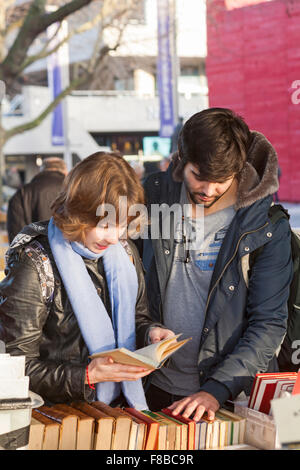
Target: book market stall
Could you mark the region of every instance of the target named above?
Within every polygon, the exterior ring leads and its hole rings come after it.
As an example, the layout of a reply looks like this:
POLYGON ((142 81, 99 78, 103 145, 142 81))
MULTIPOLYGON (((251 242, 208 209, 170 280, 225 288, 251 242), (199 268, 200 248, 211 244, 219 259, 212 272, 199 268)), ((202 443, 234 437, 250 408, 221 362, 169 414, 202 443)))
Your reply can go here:
POLYGON ((99 401, 91 402, 73 402, 69 404, 57 404, 45 407, 43 399, 29 390, 29 377, 25 376, 25 356, 13 357, 3 352, 0 356, 0 449, 5 450, 19 449, 26 450, 112 450, 150 451, 237 450, 258 450, 293 449, 298 447, 300 440, 300 373, 257 374, 252 389, 251 396, 246 399, 227 402, 217 411, 214 421, 209 421, 204 415, 200 421, 196 422, 178 415, 174 416, 168 407, 156 413, 149 410, 138 411, 132 408, 113 408, 99 401))

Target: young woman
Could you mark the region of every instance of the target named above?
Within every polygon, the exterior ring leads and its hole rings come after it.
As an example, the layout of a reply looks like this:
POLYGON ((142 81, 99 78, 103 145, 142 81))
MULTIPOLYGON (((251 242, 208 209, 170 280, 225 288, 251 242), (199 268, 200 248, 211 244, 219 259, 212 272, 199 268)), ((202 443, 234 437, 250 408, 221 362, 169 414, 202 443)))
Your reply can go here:
POLYGON ((132 350, 143 345, 149 333, 150 342, 159 341, 173 333, 152 323, 148 315, 143 269, 135 245, 126 238, 128 226, 133 222, 136 228, 144 223, 140 214, 128 215, 131 206, 144 203, 143 190, 134 171, 124 159, 117 154, 95 153, 76 165, 67 177, 62 191, 52 205, 53 217, 48 222, 37 222, 25 227, 13 241, 7 254, 6 277, 0 285, 0 337, 6 344, 6 349, 11 355, 26 355, 26 375, 30 375, 30 389, 43 397, 46 403, 69 402, 76 400, 100 400, 112 406, 126 404, 140 409, 147 408, 141 379, 150 373, 143 368, 117 364, 109 357, 89 359, 92 354, 124 346, 132 350), (124 197, 128 203, 124 208, 124 197))

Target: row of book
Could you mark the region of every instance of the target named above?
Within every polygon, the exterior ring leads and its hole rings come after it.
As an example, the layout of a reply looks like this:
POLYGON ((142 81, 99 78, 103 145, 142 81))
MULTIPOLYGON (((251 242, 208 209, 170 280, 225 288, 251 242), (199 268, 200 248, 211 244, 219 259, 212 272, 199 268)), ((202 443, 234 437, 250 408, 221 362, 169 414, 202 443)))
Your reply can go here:
POLYGON ((300 388, 300 375, 296 372, 280 372, 276 373, 258 373, 255 377, 249 399, 248 407, 254 410, 267 414, 271 414, 271 400, 282 397, 285 392, 293 393, 295 386, 300 388))
POLYGON ((113 408, 98 401, 93 403, 75 402, 70 405, 60 404, 51 407, 43 406, 32 411, 28 450, 183 450, 216 449, 244 443, 246 419, 225 409, 219 409, 213 422, 203 418, 198 422, 184 418, 178 414, 175 418, 167 408, 157 413, 147 410, 141 411, 131 408, 113 408))

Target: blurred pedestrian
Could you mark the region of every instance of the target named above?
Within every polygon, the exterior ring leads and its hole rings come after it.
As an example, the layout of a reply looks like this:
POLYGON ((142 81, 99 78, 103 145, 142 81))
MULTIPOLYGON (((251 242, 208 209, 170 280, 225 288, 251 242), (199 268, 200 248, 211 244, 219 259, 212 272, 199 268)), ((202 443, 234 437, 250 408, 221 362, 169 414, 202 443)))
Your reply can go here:
POLYGON ((159 163, 159 167, 160 171, 167 171, 168 168, 170 163, 170 158, 166 157, 164 157, 159 163))
POLYGON ((140 182, 143 183, 143 181, 145 173, 145 168, 143 162, 138 161, 134 160, 135 161, 130 162, 130 165, 134 170, 138 177, 140 182))
POLYGON ((4 184, 9 187, 11 188, 18 189, 22 186, 22 181, 17 167, 14 166, 6 170, 4 180, 4 184))
POLYGON ((40 172, 33 179, 18 190, 9 201, 8 205, 7 220, 7 229, 10 244, 13 239, 21 230, 24 226, 34 222, 48 220, 51 216, 50 206, 60 191, 67 172, 67 168, 65 162, 60 158, 54 156, 44 159, 40 172))
POLYGON ((173 153, 177 151, 178 149, 178 138, 180 133, 183 126, 183 117, 180 116, 177 124, 171 137, 171 144, 170 153, 173 153))

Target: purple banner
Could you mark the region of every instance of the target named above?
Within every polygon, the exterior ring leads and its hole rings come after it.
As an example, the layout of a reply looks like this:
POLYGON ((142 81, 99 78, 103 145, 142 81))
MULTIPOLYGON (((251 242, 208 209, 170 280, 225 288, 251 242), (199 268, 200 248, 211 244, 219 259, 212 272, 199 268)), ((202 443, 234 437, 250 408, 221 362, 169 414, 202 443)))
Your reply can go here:
POLYGON ((169 0, 157 0, 158 28, 158 56, 157 67, 158 85, 160 109, 160 137, 171 137, 176 126, 174 114, 173 91, 172 68, 171 42, 170 39, 170 21, 169 0))
MULTIPOLYGON (((64 133, 63 116, 63 112, 62 101, 56 107, 53 112, 52 119, 52 145, 60 145, 60 146, 65 144, 64 133)), ((60 94, 62 90, 61 79, 61 68, 57 65, 52 69, 53 82, 53 86, 52 91, 53 95, 53 99, 60 94)))
MULTIPOLYGON (((53 100, 60 94, 63 89, 62 68, 63 68, 65 59, 63 55, 63 46, 50 55, 47 60, 48 78, 48 85, 50 89, 51 99, 53 100)), ((53 146, 64 146, 65 144, 64 126, 63 105, 61 101, 52 112, 51 142, 53 146)), ((61 26, 57 32, 58 25, 56 23, 47 28, 48 37, 51 41, 49 47, 52 48, 62 41, 65 34, 61 24, 61 26)))

